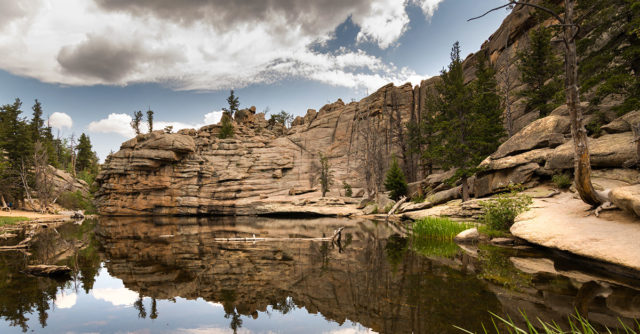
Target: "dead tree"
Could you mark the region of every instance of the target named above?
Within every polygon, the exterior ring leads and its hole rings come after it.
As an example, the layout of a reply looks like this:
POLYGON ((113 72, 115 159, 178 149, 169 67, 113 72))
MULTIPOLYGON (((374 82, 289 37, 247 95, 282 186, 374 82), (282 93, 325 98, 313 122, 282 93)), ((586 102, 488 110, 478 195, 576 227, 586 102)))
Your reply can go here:
POLYGON ((53 173, 52 169, 48 164, 48 156, 45 146, 40 142, 36 142, 34 148, 33 160, 34 182, 34 187, 35 193, 40 203, 40 211, 44 213, 55 198, 53 180, 53 173))
POLYGON ((591 181, 591 169, 590 158, 587 139, 587 133, 583 123, 583 116, 582 111, 579 107, 578 81, 577 78, 577 54, 575 40, 579 30, 579 26, 573 22, 574 12, 574 0, 564 0, 565 13, 563 18, 557 13, 543 6, 538 5, 521 1, 510 1, 506 4, 492 9, 479 16, 469 19, 470 20, 481 18, 489 13, 502 8, 512 7, 517 5, 528 6, 541 10, 548 13, 556 19, 563 31, 562 41, 565 47, 565 83, 566 101, 570 116, 571 133, 573 138, 574 148, 574 182, 577 190, 582 200, 591 206, 596 207, 609 201, 604 192, 601 194, 596 192, 591 181))
POLYGON ((507 132, 509 138, 513 136, 513 118, 511 108, 512 103, 511 98, 511 92, 513 88, 514 83, 514 79, 512 77, 511 66, 513 62, 511 50, 509 50, 510 29, 510 25, 508 25, 506 35, 504 53, 505 51, 505 62, 504 71, 500 72, 498 75, 502 84, 501 90, 504 98, 503 102, 505 109, 505 117, 507 132))
POLYGON ((386 168, 385 141, 386 137, 382 135, 386 129, 381 119, 382 115, 378 112, 368 110, 358 115, 358 139, 363 143, 360 146, 361 150, 360 154, 362 163, 361 167, 363 171, 367 192, 370 197, 374 197, 380 190, 382 186, 384 178, 384 172, 386 168))

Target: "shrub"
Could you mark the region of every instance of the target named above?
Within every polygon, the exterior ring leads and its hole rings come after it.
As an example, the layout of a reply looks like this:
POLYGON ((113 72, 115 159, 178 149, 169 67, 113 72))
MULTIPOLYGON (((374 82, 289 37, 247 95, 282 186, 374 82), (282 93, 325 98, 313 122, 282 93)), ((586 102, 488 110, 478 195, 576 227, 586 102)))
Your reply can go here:
POLYGON ((513 190, 509 193, 496 195, 496 197, 480 203, 483 211, 483 222, 490 228, 496 230, 508 230, 513 224, 516 216, 523 212, 529 210, 529 206, 532 202, 531 197, 523 194, 519 194, 516 190, 513 190))
POLYGON ((412 202, 415 203, 421 203, 425 201, 425 195, 421 193, 416 193, 411 199, 412 202))
POLYGON ((558 189, 567 189, 573 184, 573 180, 571 179, 570 175, 566 174, 556 174, 552 176, 552 181, 558 189))
POLYGON ((76 210, 83 210, 87 214, 92 214, 97 213, 97 210, 93 204, 91 197, 86 197, 79 191, 75 192, 65 192, 60 195, 58 199, 59 205, 67 209, 76 210))
POLYGON ((396 201, 398 201, 401 196, 406 196, 408 189, 408 185, 405 178, 404 174, 400 168, 396 158, 394 156, 391 166, 386 174, 386 178, 384 184, 386 190, 390 191, 390 198, 396 201))
POLYGON ((343 181, 343 187, 345 191, 345 196, 348 197, 352 197, 353 193, 351 185, 349 184, 345 181, 343 181))
POLYGON ((0 217, 0 226, 8 225, 12 225, 18 222, 29 221, 30 219, 26 217, 0 217))
POLYGON ((221 127, 218 136, 220 139, 224 139, 233 137, 234 133, 234 126, 233 126, 231 117, 228 112, 223 112, 223 114, 221 120, 221 127))

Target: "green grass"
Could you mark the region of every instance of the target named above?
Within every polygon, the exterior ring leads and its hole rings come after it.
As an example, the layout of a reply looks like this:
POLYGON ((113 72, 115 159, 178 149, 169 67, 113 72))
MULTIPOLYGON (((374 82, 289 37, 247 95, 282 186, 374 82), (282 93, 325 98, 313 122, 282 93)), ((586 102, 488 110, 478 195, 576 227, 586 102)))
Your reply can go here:
MULTIPOLYGON (((525 326, 518 326, 510 317, 504 318, 490 312, 493 317, 491 327, 488 328, 483 325, 485 334, 492 333, 501 334, 499 333, 543 334, 594 334, 615 333, 636 334, 640 334, 640 322, 636 321, 634 325, 630 327, 619 320, 620 324, 619 328, 612 330, 606 327, 602 330, 596 329, 589 321, 578 314, 572 315, 568 318, 568 329, 562 329, 556 322, 546 322, 538 318, 534 321, 528 318, 525 313, 521 313, 525 326)), ((476 334, 472 332, 457 326, 453 326, 465 333, 472 334, 476 334)))
POLYGON ((452 241, 457 234, 467 229, 474 227, 476 225, 469 223, 452 221, 450 218, 431 217, 427 217, 422 219, 415 221, 412 227, 412 234, 415 239, 426 239, 446 241, 452 241))
POLYGON ((512 235, 508 232, 503 230, 498 230, 494 229, 487 225, 479 225, 478 229, 479 233, 487 236, 491 238, 505 237, 509 237, 512 235))
POLYGON ((448 258, 452 258, 459 253, 461 249, 460 249, 458 245, 452 241, 447 241, 427 239, 414 239, 411 246, 412 250, 422 255, 427 256, 431 256, 448 258))
POLYGON ((0 217, 0 226, 11 225, 15 224, 15 223, 24 221, 28 221, 31 219, 24 217, 0 217))

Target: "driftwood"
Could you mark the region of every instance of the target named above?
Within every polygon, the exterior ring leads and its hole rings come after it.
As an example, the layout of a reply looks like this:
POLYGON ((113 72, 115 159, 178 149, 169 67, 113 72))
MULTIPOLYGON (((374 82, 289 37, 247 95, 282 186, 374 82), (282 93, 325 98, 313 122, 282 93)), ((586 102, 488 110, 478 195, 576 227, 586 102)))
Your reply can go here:
POLYGON ((398 201, 391 209, 387 214, 385 221, 388 222, 391 215, 392 215, 397 211, 399 207, 407 201, 407 197, 406 196, 402 196, 398 201))

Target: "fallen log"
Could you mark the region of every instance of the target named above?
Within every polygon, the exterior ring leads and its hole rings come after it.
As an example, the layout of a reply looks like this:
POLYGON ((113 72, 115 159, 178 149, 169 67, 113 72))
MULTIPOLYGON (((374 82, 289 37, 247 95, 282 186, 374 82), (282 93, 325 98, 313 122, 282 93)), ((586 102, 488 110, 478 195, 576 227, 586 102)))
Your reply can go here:
POLYGON ((32 275, 39 276, 52 277, 69 275, 72 270, 68 266, 46 265, 30 265, 25 268, 24 272, 32 275))

